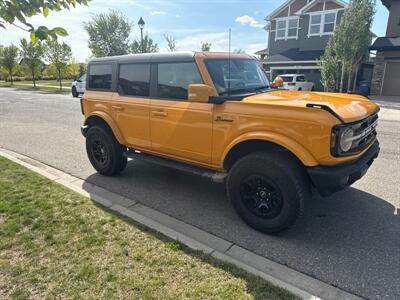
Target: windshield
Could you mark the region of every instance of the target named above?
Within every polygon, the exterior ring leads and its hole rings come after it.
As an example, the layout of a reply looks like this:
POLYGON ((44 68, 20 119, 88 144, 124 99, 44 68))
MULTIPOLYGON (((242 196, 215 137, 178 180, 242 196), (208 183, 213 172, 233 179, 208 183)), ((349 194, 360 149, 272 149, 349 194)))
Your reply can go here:
POLYGON ((77 80, 86 81, 86 74, 84 74, 77 80))
POLYGON ((229 59, 207 59, 205 62, 207 68, 210 74, 215 86, 218 91, 219 95, 228 94, 228 90, 230 86, 229 92, 233 94, 246 93, 254 93, 261 89, 269 87, 269 82, 265 73, 258 61, 254 59, 231 59, 230 68, 230 77, 229 74, 229 59))

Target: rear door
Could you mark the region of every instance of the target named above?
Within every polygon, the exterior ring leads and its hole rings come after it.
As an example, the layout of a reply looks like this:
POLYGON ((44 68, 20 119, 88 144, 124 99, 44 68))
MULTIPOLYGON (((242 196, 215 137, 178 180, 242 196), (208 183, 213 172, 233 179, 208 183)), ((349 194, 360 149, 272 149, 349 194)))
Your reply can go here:
POLYGON ((195 62, 176 62, 172 63, 160 63, 154 65, 154 75, 157 82, 156 91, 156 97, 151 99, 151 110, 150 114, 151 134, 151 142, 152 150, 158 153, 184 160, 209 164, 211 160, 212 124, 212 113, 213 105, 209 103, 202 103, 188 102, 187 95, 188 84, 203 83, 203 82, 195 62))
POLYGON ((117 92, 113 94, 111 109, 113 114, 113 118, 117 122, 122 134, 130 147, 142 149, 146 149, 150 148, 150 134, 149 113, 150 97, 149 99, 150 89, 150 63, 126 63, 119 65, 117 77, 117 92))

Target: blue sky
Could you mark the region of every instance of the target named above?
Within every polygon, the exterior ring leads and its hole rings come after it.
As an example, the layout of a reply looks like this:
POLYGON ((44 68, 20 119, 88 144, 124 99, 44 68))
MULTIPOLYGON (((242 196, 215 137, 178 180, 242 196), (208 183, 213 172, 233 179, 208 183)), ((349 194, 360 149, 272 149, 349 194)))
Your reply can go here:
MULTIPOLYGON (((84 61, 92 55, 87 46, 87 35, 83 28, 82 23, 89 20, 94 14, 106 12, 110 9, 116 9, 121 11, 131 20, 134 25, 131 35, 131 39, 136 39, 140 37, 140 31, 137 25, 137 20, 142 16, 146 23, 145 30, 158 44, 161 51, 165 51, 165 41, 162 35, 166 34, 174 36, 178 41, 178 50, 199 50, 201 42, 212 42, 212 50, 219 51, 228 51, 228 29, 232 27, 232 49, 238 48, 243 49, 250 54, 267 47, 267 34, 263 27, 265 23, 264 18, 285 1, 261 0, 176 0, 172 1, 160 0, 121 0, 117 1, 105 0, 92 0, 88 7, 78 6, 69 12, 51 12, 46 20, 43 16, 36 16, 28 20, 34 25, 45 23, 49 27, 62 26, 69 32, 69 36, 63 39, 71 45, 75 59, 79 61, 84 61)), ((13 26, 8 26, 5 30, 0 28, 0 44, 7 45, 11 43, 19 44, 19 38, 30 36, 23 31, 13 26)), ((372 30, 379 36, 385 35, 388 10, 377 0, 377 11, 372 30)))

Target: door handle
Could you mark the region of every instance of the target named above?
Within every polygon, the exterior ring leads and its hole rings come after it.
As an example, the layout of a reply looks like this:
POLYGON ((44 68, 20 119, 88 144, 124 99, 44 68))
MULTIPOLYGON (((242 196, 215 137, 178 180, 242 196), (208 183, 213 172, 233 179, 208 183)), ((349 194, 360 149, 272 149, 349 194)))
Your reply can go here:
POLYGON ((152 114, 155 116, 161 117, 165 117, 167 116, 167 112, 163 111, 152 111, 152 114))
POLYGON ((124 109, 122 106, 114 105, 113 104, 112 108, 117 111, 123 111, 124 109))

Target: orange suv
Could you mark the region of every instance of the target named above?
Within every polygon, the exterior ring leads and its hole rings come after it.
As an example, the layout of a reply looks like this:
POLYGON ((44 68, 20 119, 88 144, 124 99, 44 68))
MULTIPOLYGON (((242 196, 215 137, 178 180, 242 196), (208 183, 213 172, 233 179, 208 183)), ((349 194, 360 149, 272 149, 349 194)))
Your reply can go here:
POLYGON ((379 146, 376 135, 378 105, 360 95, 280 90, 272 89, 259 61, 248 55, 240 54, 184 52, 180 53, 131 55, 93 59, 88 65, 87 86, 81 104, 85 120, 81 130, 86 139, 87 154, 93 166, 101 175, 113 176, 126 168, 128 158, 140 159, 209 177, 215 181, 226 182, 228 195, 235 209, 245 222, 255 229, 268 233, 279 232, 293 225, 301 213, 313 186, 323 195, 328 195, 346 187, 362 177, 379 153, 379 146))

